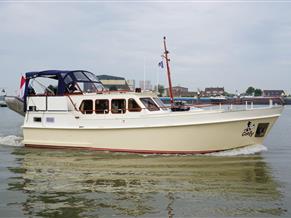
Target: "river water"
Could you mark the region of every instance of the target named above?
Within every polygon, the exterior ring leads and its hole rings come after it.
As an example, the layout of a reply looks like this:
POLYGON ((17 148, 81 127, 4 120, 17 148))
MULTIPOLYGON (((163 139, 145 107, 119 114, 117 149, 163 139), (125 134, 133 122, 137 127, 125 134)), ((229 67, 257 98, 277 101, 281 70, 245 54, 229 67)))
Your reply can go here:
POLYGON ((231 151, 217 153, 213 155, 146 155, 68 150, 57 150, 24 148, 20 143, 21 139, 21 132, 20 128, 23 118, 5 108, 0 108, 0 217, 291 217, 291 107, 286 107, 282 115, 268 136, 263 145, 257 145, 231 151))

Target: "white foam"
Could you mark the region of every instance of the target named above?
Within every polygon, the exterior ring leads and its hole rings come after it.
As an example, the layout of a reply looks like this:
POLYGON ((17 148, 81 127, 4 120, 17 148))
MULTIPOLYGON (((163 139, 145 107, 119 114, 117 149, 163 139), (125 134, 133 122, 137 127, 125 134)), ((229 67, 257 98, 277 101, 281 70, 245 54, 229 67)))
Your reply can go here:
POLYGON ((21 143, 21 142, 23 138, 18 136, 13 135, 9 135, 9 136, 0 137, 0 143, 1 145, 14 146, 18 147, 19 146, 24 146, 21 143))
MULTIPOLYGON (((194 154, 195 155, 200 156, 233 156, 246 155, 250 155, 260 153, 268 150, 269 149, 265 146, 261 144, 254 144, 256 145, 252 145, 240 148, 232 149, 224 151, 215 152, 203 154, 194 154)), ((192 156, 194 155, 193 154, 156 154, 152 153, 154 154, 136 154, 144 157, 161 156, 192 156)), ((118 155, 120 154, 122 153, 118 153, 118 155)), ((126 154, 125 152, 124 154, 126 154)))
POLYGON ((258 153, 269 150, 265 146, 260 144, 255 144, 257 145, 252 145, 241 148, 233 149, 225 151, 210 153, 211 154, 206 154, 204 155, 215 156, 232 156, 245 155, 249 155, 258 153))

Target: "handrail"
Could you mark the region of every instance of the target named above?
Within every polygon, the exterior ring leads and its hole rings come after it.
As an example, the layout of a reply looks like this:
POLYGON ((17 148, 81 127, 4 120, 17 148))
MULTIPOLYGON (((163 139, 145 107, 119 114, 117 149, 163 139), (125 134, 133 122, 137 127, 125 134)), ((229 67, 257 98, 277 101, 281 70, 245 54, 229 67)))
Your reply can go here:
MULTIPOLYGON (((85 113, 85 111, 92 112, 92 115, 94 111, 95 113, 95 114, 100 114, 102 113, 97 113, 95 112, 103 112, 102 114, 106 114, 113 111, 116 111, 116 109, 106 109, 102 110, 98 109, 92 110, 79 110, 70 95, 72 94, 65 94, 67 95, 59 96, 57 97, 68 97, 69 99, 69 100, 74 108, 74 110, 78 112, 85 113)), ((122 112, 121 113, 112 113, 115 114, 123 114, 127 112, 127 111, 130 112, 136 113, 134 112, 140 112, 143 110, 148 110, 152 112, 166 109, 170 109, 173 107, 171 106, 166 106, 162 107, 158 105, 157 104, 157 108, 160 110, 156 110, 152 111, 145 107, 133 108, 129 108, 131 109, 127 108, 129 107, 117 109, 122 112), (123 110, 124 111, 126 112, 123 113, 123 110)), ((195 108, 207 107, 215 105, 216 104, 198 104, 200 105, 194 104, 189 104, 184 106, 191 107, 197 107, 195 108)), ((38 95, 30 97, 45 97, 47 102, 48 97, 55 97, 56 95, 38 95)), ((46 110, 35 110, 38 111, 66 111, 64 110, 48 110, 46 106, 46 110)), ((98 100, 97 98, 96 100, 98 100)))
POLYGON ((108 93, 108 94, 112 92, 113 93, 123 93, 132 92, 129 90, 106 90, 98 91, 97 89, 96 93, 99 94, 108 93))
POLYGON ((76 111, 78 111, 78 109, 77 109, 75 104, 71 98, 70 95, 66 95, 69 99, 73 106, 76 111))

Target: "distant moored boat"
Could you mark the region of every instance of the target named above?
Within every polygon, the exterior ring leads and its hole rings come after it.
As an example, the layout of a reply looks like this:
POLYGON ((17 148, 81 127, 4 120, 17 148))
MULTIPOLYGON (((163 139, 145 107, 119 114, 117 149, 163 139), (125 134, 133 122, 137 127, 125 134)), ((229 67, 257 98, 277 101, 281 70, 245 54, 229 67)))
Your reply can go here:
POLYGON ((0 107, 7 107, 7 105, 5 101, 6 92, 3 88, 0 93, 0 107))

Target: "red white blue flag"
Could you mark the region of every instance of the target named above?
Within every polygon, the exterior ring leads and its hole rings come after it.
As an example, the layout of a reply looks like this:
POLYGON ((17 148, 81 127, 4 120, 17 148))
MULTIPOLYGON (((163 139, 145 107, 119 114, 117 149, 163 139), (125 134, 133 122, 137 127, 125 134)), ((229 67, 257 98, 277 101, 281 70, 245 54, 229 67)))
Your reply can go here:
POLYGON ((160 61, 158 64, 159 67, 164 68, 163 61, 160 61))
POLYGON ((20 87, 19 92, 19 96, 22 100, 23 99, 25 90, 25 82, 26 80, 24 76, 21 76, 20 87))

